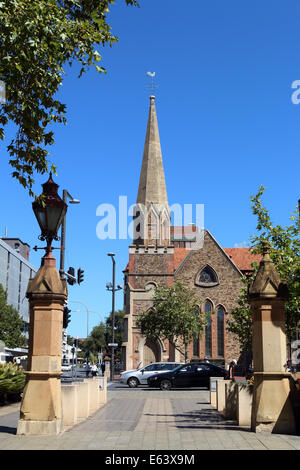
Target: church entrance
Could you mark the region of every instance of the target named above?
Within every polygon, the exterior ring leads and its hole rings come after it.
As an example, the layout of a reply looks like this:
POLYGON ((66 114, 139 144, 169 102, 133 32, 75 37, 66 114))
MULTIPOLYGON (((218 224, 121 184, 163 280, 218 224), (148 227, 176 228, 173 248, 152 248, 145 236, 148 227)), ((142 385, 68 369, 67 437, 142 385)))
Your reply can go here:
POLYGON ((159 347, 157 343, 153 343, 152 341, 148 340, 147 340, 144 346, 143 357, 143 366, 145 366, 153 362, 159 362, 160 360, 159 347))

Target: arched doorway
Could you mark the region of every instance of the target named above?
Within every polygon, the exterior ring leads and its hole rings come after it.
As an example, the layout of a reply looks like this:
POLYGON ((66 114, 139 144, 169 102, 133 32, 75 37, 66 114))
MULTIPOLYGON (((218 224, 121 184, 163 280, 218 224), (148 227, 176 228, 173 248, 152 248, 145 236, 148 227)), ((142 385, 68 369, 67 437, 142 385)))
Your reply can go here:
POLYGON ((147 339, 144 345, 143 358, 143 364, 144 366, 153 362, 159 362, 160 358, 158 357, 160 356, 159 352, 159 348, 157 343, 153 343, 153 341, 147 339))

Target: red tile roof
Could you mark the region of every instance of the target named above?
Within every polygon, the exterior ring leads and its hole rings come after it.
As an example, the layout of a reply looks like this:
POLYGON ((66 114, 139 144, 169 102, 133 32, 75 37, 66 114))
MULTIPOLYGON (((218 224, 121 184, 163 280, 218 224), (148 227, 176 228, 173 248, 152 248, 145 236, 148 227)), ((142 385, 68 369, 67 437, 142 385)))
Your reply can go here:
POLYGON ((244 248, 224 248, 224 250, 241 272, 242 271, 249 271, 253 270, 251 263, 255 261, 255 262, 259 263, 261 259, 261 255, 255 255, 251 253, 249 248, 242 247, 244 248))
POLYGON ((191 251, 185 248, 174 248, 174 269, 175 271, 190 252, 191 251))
MULTIPOLYGON (((255 262, 259 263, 261 259, 261 255, 254 255, 251 253, 249 248, 243 248, 224 248, 225 253, 228 255, 240 271, 250 271, 253 269, 250 263, 255 262)), ((176 270, 190 252, 190 250, 185 248, 180 248, 174 247, 174 270, 176 270)), ((129 270, 129 262, 124 271, 125 272, 129 270)))

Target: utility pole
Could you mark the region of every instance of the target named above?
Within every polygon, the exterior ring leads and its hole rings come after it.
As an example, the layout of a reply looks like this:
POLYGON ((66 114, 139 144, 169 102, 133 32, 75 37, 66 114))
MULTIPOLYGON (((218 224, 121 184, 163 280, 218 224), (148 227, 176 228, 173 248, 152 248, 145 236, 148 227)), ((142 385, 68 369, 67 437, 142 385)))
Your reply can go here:
MULTIPOLYGON (((60 259, 60 274, 61 278, 64 278, 64 273, 65 253, 65 246, 66 226, 66 215, 64 215, 61 225, 61 238, 60 259)), ((74 199, 69 193, 68 191, 64 189, 63 192, 63 200, 66 204, 68 199, 69 199, 71 204, 77 204, 81 202, 77 199, 74 199)))
POLYGON ((117 289, 115 286, 115 260, 114 258, 115 254, 113 253, 108 253, 107 255, 111 257, 113 265, 113 274, 112 283, 113 284, 109 283, 106 285, 107 289, 112 291, 112 344, 111 349, 112 347, 111 364, 111 369, 110 373, 111 377, 110 377, 112 381, 114 380, 114 376, 115 356, 114 352, 115 348, 115 291, 122 289, 122 286, 117 285, 117 289))
MULTIPOLYGON (((112 285, 113 283, 112 290, 112 342, 114 345, 115 339, 115 260, 113 256, 112 255, 113 268, 113 272, 112 285)), ((112 347, 111 366, 111 380, 114 380, 114 351, 115 349, 113 345, 112 347)))

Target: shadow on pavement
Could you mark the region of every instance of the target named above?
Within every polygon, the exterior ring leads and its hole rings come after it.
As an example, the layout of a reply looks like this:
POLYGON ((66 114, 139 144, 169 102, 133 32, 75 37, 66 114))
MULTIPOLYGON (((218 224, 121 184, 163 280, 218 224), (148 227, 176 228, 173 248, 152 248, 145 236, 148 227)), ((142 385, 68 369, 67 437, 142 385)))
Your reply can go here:
POLYGON ((17 429, 17 428, 10 427, 4 426, 0 426, 0 433, 12 434, 16 435, 17 429))
MULTIPOLYGON (((192 429, 196 430, 203 429, 228 430, 235 430, 247 432, 250 432, 250 428, 239 427, 235 421, 227 420, 220 415, 216 410, 212 409, 202 409, 198 411, 191 411, 180 413, 176 413, 172 414, 175 420, 175 426, 179 429, 192 429)), ((166 417, 170 417, 170 414, 152 414, 148 413, 147 416, 166 417)), ((166 421, 160 421, 156 421, 162 423, 166 421)))

